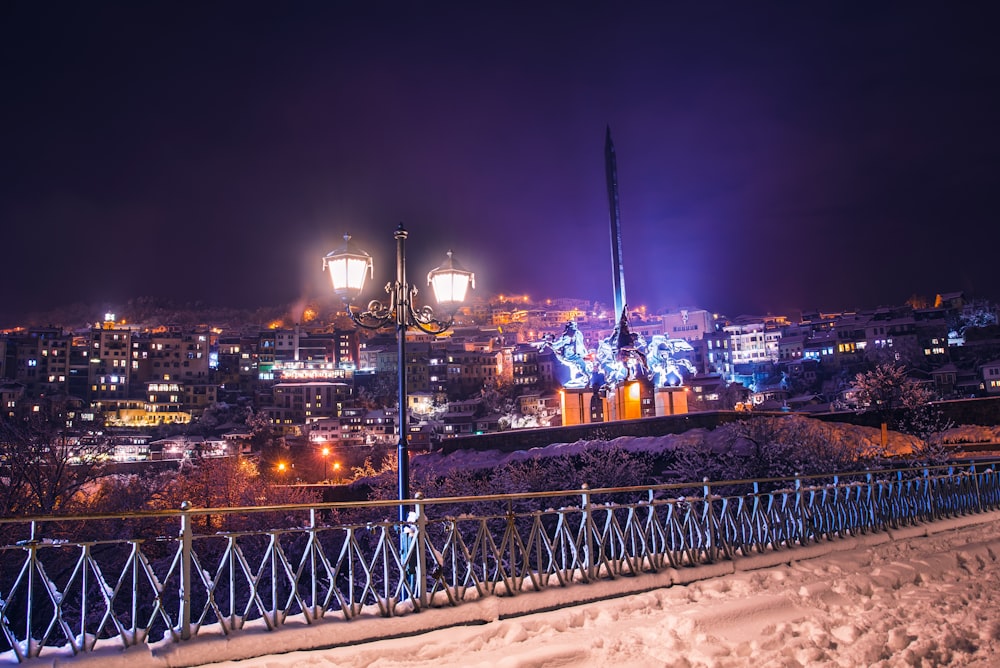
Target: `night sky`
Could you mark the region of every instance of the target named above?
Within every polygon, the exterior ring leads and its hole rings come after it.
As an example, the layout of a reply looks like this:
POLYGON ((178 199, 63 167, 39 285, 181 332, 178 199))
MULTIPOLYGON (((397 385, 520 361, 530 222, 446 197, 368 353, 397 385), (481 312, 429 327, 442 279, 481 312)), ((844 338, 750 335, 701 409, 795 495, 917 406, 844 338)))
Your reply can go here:
POLYGON ((998 300, 1000 169, 1000 50, 993 3, 830 2, 759 3, 267 2, 8 2, 0 3, 2 264, 0 319, 75 302, 110 302, 145 295, 242 307, 296 302, 328 291, 320 260, 348 232, 376 258, 376 285, 391 279, 394 228, 401 220, 410 231, 409 275, 418 284, 449 248, 476 274, 481 295, 502 292, 612 302, 611 263, 603 148, 607 124, 617 147, 628 302, 655 310, 691 306, 735 314, 902 304, 910 296, 958 290, 998 300))

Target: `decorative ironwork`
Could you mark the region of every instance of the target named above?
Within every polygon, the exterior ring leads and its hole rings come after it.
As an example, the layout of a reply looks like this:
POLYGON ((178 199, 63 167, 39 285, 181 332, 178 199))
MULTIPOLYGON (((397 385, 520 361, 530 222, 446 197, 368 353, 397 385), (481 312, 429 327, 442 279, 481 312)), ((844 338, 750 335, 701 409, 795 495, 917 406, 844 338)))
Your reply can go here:
POLYGON ((487 596, 503 596, 715 562, 1000 508, 1000 477, 994 468, 981 465, 959 470, 952 468, 905 469, 783 479, 714 482, 444 499, 414 499, 415 509, 406 523, 377 519, 397 501, 230 509, 197 509, 118 516, 50 517, 0 520, 0 626, 4 655, 11 661, 85 653, 112 643, 122 647, 180 643, 206 633, 230 635, 251 626, 272 630, 292 622, 310 624, 324 618, 388 617, 430 607, 454 606, 487 596), (215 530, 238 522, 270 528, 215 530))
POLYGON ((391 296, 388 304, 375 299, 369 302, 365 311, 361 311, 348 306, 348 313, 354 323, 363 328, 374 330, 398 324, 403 327, 414 327, 428 334, 439 335, 448 330, 454 323, 453 317, 444 322, 436 318, 433 309, 428 305, 413 307, 413 299, 418 292, 417 287, 390 283, 385 286, 386 292, 391 296), (409 292, 403 297, 404 292, 409 292))
MULTIPOLYGON (((403 330, 412 326, 430 335, 440 335, 450 328, 454 322, 451 316, 446 322, 438 319, 429 305, 414 306, 414 299, 418 293, 417 287, 409 284, 406 275, 405 242, 409 234, 401 222, 393 234, 397 244, 396 279, 386 284, 385 291, 389 296, 388 303, 377 300, 370 301, 366 310, 361 311, 352 307, 353 289, 345 287, 338 290, 347 303, 348 314, 357 325, 363 328, 374 330, 394 325, 403 330)), ((324 257, 324 270, 338 260, 355 261, 362 270, 357 272, 358 281, 356 287, 359 291, 364 283, 364 274, 373 272, 371 259, 368 254, 353 247, 349 235, 345 235, 345 246, 324 257)), ((436 274, 455 274, 468 275, 469 282, 474 286, 474 276, 460 267, 449 250, 447 263, 428 274, 428 284, 432 283, 436 274)), ((350 270, 335 273, 331 268, 331 278, 344 278, 347 283, 351 282, 347 276, 354 277, 350 270)))

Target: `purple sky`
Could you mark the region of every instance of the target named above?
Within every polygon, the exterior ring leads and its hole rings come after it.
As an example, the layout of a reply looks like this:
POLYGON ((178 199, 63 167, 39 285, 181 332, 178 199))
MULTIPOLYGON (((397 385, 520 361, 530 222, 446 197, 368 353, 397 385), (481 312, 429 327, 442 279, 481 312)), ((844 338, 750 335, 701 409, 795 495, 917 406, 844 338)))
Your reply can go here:
POLYGON ((477 275, 479 290, 612 301, 611 264, 603 158, 604 126, 610 124, 617 149, 629 303, 657 309, 694 305, 731 314, 898 304, 911 295, 957 290, 1000 299, 997 271, 1000 131, 1000 54, 988 3, 732 3, 612 3, 585 11, 596 3, 278 2, 25 2, 0 4, 3 142, 0 160, 3 272, 0 313, 5 320, 28 310, 149 295, 235 306, 282 304, 325 291, 319 260, 347 231, 376 258, 376 284, 390 279, 393 229, 402 220, 410 231, 409 277, 418 284, 449 247, 477 275))

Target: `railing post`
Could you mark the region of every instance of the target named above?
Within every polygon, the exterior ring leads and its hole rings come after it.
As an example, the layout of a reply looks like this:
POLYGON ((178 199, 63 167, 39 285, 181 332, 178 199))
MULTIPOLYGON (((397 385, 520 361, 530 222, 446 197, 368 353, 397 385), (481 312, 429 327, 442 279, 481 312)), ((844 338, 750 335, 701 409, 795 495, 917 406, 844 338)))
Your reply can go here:
POLYGON ((923 470, 923 482, 922 486, 923 490, 923 499, 924 507, 928 521, 935 519, 934 506, 931 491, 931 487, 929 473, 929 468, 925 467, 923 470))
POLYGON ((899 526, 916 520, 911 520, 911 501, 909 497, 909 487, 906 481, 904 481, 902 470, 897 470, 895 486, 890 485, 889 508, 890 515, 893 526, 899 526))
POLYGON ((271 612, 270 616, 271 622, 270 631, 278 627, 282 612, 279 609, 279 570, 278 566, 280 534, 275 530, 270 530, 271 537, 268 548, 269 552, 270 566, 271 612))
POLYGON ((800 477, 801 473, 796 473, 795 482, 795 487, 797 499, 797 507, 799 515, 798 523, 799 527, 799 544, 803 546, 807 544, 808 540, 806 529, 806 511, 804 495, 802 487, 802 482, 800 477))
MULTIPOLYGON (((515 574, 519 572, 518 564, 517 545, 517 541, 513 540, 506 541, 508 546, 507 563, 507 570, 510 580, 511 592, 516 591, 519 586, 516 579, 515 574)), ((506 520, 506 530, 512 539, 517 534, 517 530, 515 513, 513 509, 513 501, 508 499, 507 503, 506 520)))
POLYGON ((759 496, 760 490, 759 481, 754 480, 752 484, 753 494, 753 501, 752 512, 755 519, 759 510, 759 496))
POLYGON ((189 640, 191 635, 192 557, 192 540, 193 536, 191 518, 188 512, 192 507, 190 502, 184 501, 180 505, 181 516, 180 541, 181 545, 179 606, 178 622, 179 626, 179 633, 181 640, 189 640))
POLYGON ((873 474, 869 472, 870 473, 866 473, 867 493, 869 516, 869 528, 875 529, 876 525, 876 503, 874 495, 874 485, 873 474))
POLYGON ((311 590, 310 594, 312 603, 311 620, 319 619, 321 612, 321 607, 317 605, 318 595, 318 581, 316 567, 317 516, 315 508, 310 508, 309 513, 309 542, 308 546, 309 552, 311 578, 310 579, 311 590))
POLYGON ((703 477, 703 495, 705 503, 705 509, 704 514, 706 543, 705 547, 707 556, 710 563, 716 561, 718 549, 716 543, 714 532, 716 523, 715 519, 710 481, 708 477, 703 477))
POLYGON ((648 501, 647 512, 646 525, 650 543, 650 559, 652 560, 655 555, 659 555, 666 552, 666 543, 659 544, 657 531, 653 529, 656 523, 656 506, 654 505, 655 497, 654 489, 650 488, 647 491, 647 497, 648 501))
POLYGON ((423 546, 428 539, 427 532, 427 519, 425 511, 425 506, 422 502, 423 496, 422 492, 417 492, 414 496, 415 529, 414 544, 413 548, 416 552, 416 595, 421 608, 425 608, 429 606, 427 586, 427 553, 423 546))
MULTIPOLYGON (((961 501, 960 494, 954 493, 950 493, 946 490, 947 495, 944 500, 948 507, 952 515, 959 515, 958 509, 961 507, 961 501)), ((954 466, 948 466, 948 489, 960 489, 960 482, 955 480, 955 470, 954 466)))
POLYGON ((593 529, 594 525, 593 521, 591 501, 588 483, 581 484, 582 496, 583 527, 584 533, 585 559, 583 566, 586 574, 587 580, 591 581, 596 578, 596 565, 594 557, 593 529))
POLYGON ((237 549, 237 536, 230 534, 227 538, 227 543, 226 552, 229 556, 228 561, 228 579, 229 599, 228 603, 229 621, 229 629, 242 628, 242 621, 237 621, 237 598, 236 587, 237 559, 235 558, 237 549))
MULTIPOLYGON (((19 662, 35 655, 33 636, 33 603, 35 596, 35 572, 37 568, 37 547, 38 543, 37 532, 38 526, 36 521, 31 521, 30 526, 30 536, 26 546, 29 552, 28 559, 27 590, 24 652, 19 648, 17 643, 11 643, 19 662)), ((36 649, 41 650, 40 646, 36 649)))
POLYGON ((983 506, 979 482, 979 477, 976 471, 975 462, 970 463, 970 475, 972 476, 975 492, 978 511, 979 513, 983 513, 983 506))
POLYGON ((841 520, 841 516, 838 506, 840 503, 840 490, 839 475, 833 475, 833 508, 827 507, 826 490, 824 490, 823 509, 825 517, 829 518, 829 525, 827 528, 827 539, 833 539, 832 531, 840 532, 844 523, 841 520))

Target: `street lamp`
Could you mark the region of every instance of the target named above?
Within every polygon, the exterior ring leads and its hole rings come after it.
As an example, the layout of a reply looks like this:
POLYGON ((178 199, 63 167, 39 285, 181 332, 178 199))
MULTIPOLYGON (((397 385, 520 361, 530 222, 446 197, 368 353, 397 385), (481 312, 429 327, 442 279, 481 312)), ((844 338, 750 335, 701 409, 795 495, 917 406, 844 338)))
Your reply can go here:
MULTIPOLYGON (((436 336, 445 333, 453 323, 452 313, 464 300, 468 289, 475 287, 474 273, 462 269, 449 250, 446 261, 427 275, 428 284, 432 287, 439 306, 450 315, 447 321, 438 320, 429 305, 415 307, 413 303, 418 288, 409 284, 406 277, 405 244, 408 233, 401 222, 393 233, 396 243, 396 279, 384 287, 389 296, 389 304, 372 299, 365 311, 352 309, 350 305, 362 292, 367 274, 373 276, 373 261, 370 255, 353 244, 349 235, 344 236, 345 245, 323 257, 323 269, 329 273, 335 294, 345 301, 349 315, 358 326, 374 330, 395 324, 398 348, 398 497, 401 502, 409 499, 409 467, 406 418, 407 413, 405 340, 407 328, 414 327, 428 334, 436 336)), ((402 502, 398 508, 400 522, 407 522, 407 507, 402 502)))
POLYGON ((326 482, 327 480, 327 460, 330 454, 330 449, 327 445, 322 448, 323 464, 324 468, 323 481, 326 482))

